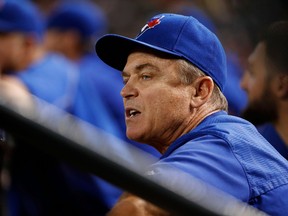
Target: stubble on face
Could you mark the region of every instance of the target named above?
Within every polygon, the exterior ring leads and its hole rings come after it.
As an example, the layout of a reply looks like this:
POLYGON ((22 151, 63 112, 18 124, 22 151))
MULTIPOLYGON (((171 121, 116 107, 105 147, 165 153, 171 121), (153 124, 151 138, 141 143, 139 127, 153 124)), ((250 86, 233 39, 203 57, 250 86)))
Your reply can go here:
POLYGON ((248 96, 251 95, 250 101, 247 106, 243 111, 241 115, 242 117, 257 126, 265 123, 272 122, 272 123, 276 121, 278 117, 277 114, 277 106, 276 99, 271 89, 271 80, 272 78, 268 71, 273 70, 270 64, 268 64, 269 60, 266 55, 266 45, 262 42, 257 45, 254 51, 249 57, 248 62, 250 66, 248 75, 249 79, 244 81, 244 90, 248 91, 248 96))
POLYGON ((270 89, 268 88, 268 84, 266 84, 266 86, 260 97, 249 103, 242 113, 242 117, 247 120, 251 122, 253 124, 257 126, 265 123, 272 122, 272 123, 276 121, 278 117, 277 110, 277 106, 275 98, 272 93, 270 89))

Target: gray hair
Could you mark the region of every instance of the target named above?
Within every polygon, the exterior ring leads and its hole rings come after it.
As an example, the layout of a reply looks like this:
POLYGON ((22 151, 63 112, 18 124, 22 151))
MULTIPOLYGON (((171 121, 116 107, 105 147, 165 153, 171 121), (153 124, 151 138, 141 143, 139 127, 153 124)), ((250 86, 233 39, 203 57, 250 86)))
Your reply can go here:
MULTIPOLYGON (((181 82, 186 85, 192 84, 195 79, 199 77, 207 76, 205 73, 198 68, 187 61, 182 59, 176 59, 179 69, 181 82)), ((226 98, 221 91, 217 85, 215 83, 213 91, 212 96, 210 99, 211 105, 217 109, 228 111, 228 103, 226 98)))

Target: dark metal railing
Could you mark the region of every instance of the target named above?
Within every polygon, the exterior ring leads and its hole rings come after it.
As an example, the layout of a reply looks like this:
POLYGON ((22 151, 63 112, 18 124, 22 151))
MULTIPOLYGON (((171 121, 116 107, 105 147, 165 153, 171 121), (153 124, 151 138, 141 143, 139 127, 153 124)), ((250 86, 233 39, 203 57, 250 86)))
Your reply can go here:
POLYGON ((117 139, 66 113, 54 107, 43 102, 37 103, 39 109, 27 110, 20 107, 11 106, 4 98, 0 98, 0 127, 13 136, 18 137, 27 141, 34 146, 46 152, 83 170, 94 174, 125 190, 137 195, 150 202, 177 215, 185 216, 196 215, 263 215, 261 212, 232 198, 214 190, 204 184, 191 179, 191 191, 189 195, 178 192, 176 188, 165 187, 161 184, 149 178, 143 174, 145 167, 156 160, 147 155, 131 147, 117 139))

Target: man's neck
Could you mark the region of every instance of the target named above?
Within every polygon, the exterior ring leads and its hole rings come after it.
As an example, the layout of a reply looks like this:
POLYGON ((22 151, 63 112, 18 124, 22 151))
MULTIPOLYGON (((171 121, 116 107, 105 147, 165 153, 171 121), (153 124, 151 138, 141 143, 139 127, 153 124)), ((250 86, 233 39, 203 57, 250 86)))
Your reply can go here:
POLYGON ((212 109, 209 107, 207 107, 211 105, 209 104, 205 104, 199 109, 195 110, 195 111, 191 116, 190 121, 183 125, 183 128, 182 126, 178 128, 178 130, 174 132, 172 137, 169 137, 170 139, 163 141, 162 139, 159 143, 155 143, 153 146, 163 155, 171 144, 173 142, 180 137, 185 134, 197 127, 205 118, 211 115, 216 112, 221 111, 218 109, 212 109), (163 145, 163 143, 166 143, 166 145, 163 145))

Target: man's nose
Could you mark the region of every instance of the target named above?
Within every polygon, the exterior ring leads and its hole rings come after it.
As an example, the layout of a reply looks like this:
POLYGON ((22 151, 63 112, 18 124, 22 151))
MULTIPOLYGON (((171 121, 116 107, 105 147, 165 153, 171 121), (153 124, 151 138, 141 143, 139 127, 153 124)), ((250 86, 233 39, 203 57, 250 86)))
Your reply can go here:
POLYGON ((240 84, 241 88, 246 91, 247 91, 247 75, 248 73, 249 72, 245 71, 241 79, 240 84))
POLYGON ((138 94, 138 90, 135 85, 132 81, 133 80, 129 80, 124 86, 121 91, 121 95, 125 100, 125 98, 128 99, 132 97, 136 97, 138 94))

